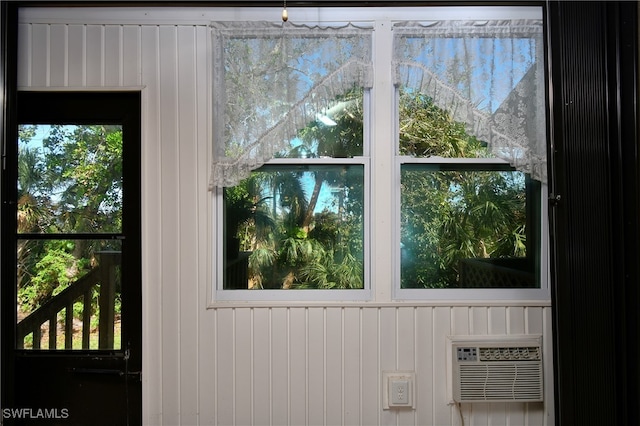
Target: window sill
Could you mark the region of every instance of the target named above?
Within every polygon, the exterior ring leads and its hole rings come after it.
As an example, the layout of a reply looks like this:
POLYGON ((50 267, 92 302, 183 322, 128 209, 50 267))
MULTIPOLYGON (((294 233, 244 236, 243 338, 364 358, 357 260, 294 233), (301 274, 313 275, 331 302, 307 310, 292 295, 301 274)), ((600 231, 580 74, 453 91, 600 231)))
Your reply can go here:
POLYGON ((261 308, 322 308, 326 307, 353 308, 432 307, 552 307, 550 298, 527 299, 523 298, 494 300, 486 299, 456 299, 452 298, 432 299, 426 301, 424 297, 420 300, 414 300, 410 299, 386 301, 342 300, 264 300, 213 300, 208 303, 207 309, 261 308))

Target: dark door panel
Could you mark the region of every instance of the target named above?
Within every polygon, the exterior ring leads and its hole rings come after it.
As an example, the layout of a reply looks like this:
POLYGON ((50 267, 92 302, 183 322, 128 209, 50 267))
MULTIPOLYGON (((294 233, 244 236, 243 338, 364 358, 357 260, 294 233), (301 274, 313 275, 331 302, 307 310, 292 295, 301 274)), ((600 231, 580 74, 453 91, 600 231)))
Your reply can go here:
POLYGON ((22 410, 23 420, 15 419, 16 424, 103 425, 108 426, 134 424, 140 423, 127 416, 133 409, 141 406, 140 371, 130 371, 128 360, 119 353, 105 354, 71 355, 65 354, 41 356, 37 354, 25 352, 16 357, 16 371, 20 372, 16 385, 16 395, 15 408, 31 408, 31 411, 22 410))
POLYGON ((140 92, 18 92, 17 123, 11 123, 16 138, 7 146, 7 162, 3 171, 2 236, 2 332, 3 382, 2 419, 5 424, 126 425, 141 424, 141 273, 140 200, 140 92))

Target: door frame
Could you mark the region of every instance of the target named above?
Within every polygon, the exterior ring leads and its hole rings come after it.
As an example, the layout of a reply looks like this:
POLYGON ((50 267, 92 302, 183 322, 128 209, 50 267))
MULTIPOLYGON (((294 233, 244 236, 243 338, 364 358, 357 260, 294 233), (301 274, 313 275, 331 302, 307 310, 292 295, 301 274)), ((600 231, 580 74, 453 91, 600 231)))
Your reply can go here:
MULTIPOLYGON (((21 386, 19 368, 26 368, 24 374, 31 370, 56 371, 65 382, 81 384, 87 377, 73 373, 77 370, 89 371, 95 375, 89 379, 98 393, 103 383, 116 391, 121 385, 126 397, 126 412, 127 424, 139 424, 142 420, 141 376, 142 366, 142 297, 141 210, 141 91, 30 91, 16 92, 15 112, 7 123, 2 174, 2 271, 2 325, 2 406, 8 408, 25 408, 18 395, 21 386), (17 233, 16 213, 17 189, 18 127, 19 123, 32 124, 68 123, 91 124, 121 124, 123 131, 123 225, 118 237, 124 236, 123 243, 122 343, 120 349, 76 350, 31 350, 17 349, 16 338, 16 244, 21 235, 17 233), (106 371, 111 373, 120 371, 120 379, 105 376, 106 371)), ((101 233, 89 235, 100 240, 101 233)), ((69 410, 68 414, 71 418, 75 415, 69 410)))

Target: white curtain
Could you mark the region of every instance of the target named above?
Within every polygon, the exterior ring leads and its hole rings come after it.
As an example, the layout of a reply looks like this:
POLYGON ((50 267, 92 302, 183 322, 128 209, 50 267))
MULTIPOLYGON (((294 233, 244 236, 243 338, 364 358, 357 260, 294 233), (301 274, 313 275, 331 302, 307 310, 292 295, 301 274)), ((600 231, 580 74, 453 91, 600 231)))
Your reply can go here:
POLYGON ((370 88, 373 80, 371 59, 372 29, 348 25, 341 27, 326 27, 295 25, 290 23, 246 22, 216 22, 212 24, 214 62, 213 77, 213 160, 210 188, 236 185, 254 170, 286 148, 298 132, 339 101, 340 96, 356 88, 370 88))
POLYGON ((540 181, 546 182, 546 136, 543 31, 542 20, 502 20, 498 21, 442 21, 422 23, 408 22, 393 24, 395 84, 403 90, 428 96, 436 106, 449 112, 453 120, 465 123, 467 132, 486 143, 493 155, 507 161, 513 166, 540 181))

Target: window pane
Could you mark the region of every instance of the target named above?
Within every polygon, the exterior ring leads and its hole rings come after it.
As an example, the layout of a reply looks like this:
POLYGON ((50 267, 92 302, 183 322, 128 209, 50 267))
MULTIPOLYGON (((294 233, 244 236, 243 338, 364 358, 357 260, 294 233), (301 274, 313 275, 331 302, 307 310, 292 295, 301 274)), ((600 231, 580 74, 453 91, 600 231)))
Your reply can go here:
POLYGON ((442 21, 427 23, 399 23, 394 26, 394 58, 396 65, 396 83, 400 93, 399 117, 400 129, 399 154, 420 157, 436 156, 449 157, 499 157, 542 180, 546 177, 545 106, 544 60, 542 20, 517 20, 469 21, 442 21))
POLYGON ((117 233, 121 231, 122 219, 122 127, 118 125, 36 125, 19 125, 18 183, 18 233, 117 233))
POLYGON ((360 165, 267 165, 253 172, 251 177, 224 191, 226 239, 224 289, 355 289, 363 288, 363 250, 364 244, 363 205, 364 167, 360 165))
POLYGON ((346 158, 362 155, 362 132, 357 130, 357 137, 344 136, 343 129, 349 134, 362 127, 355 117, 361 116, 363 90, 371 87, 373 82, 372 47, 373 28, 335 22, 331 25, 285 25, 255 21, 215 21, 211 23, 214 55, 219 59, 213 69, 212 83, 216 94, 213 100, 213 139, 220 142, 214 145, 214 161, 211 174, 211 183, 217 187, 235 186, 248 175, 247 171, 276 157, 300 158, 335 157, 346 158), (320 139, 313 134, 320 133, 320 139))
POLYGON ((431 98, 423 94, 410 91, 401 90, 399 100, 399 154, 414 157, 427 157, 436 156, 448 158, 493 158, 494 156, 487 147, 486 143, 467 133, 465 123, 454 121, 448 111, 435 105, 431 98))
POLYGON ((299 131, 297 137, 291 140, 288 148, 278 153, 275 157, 286 158, 350 158, 363 155, 363 90, 356 89, 331 101, 333 105, 317 114, 314 121, 309 122, 303 129, 299 131))
MULTIPOLYGON (((402 287, 434 288, 515 288, 540 286, 535 272, 537 247, 528 245, 540 239, 535 235, 531 235, 538 227, 533 225, 540 217, 527 217, 528 212, 537 210, 527 207, 527 195, 535 185, 521 172, 510 170, 440 170, 437 165, 404 165, 401 174, 401 277, 402 287)), ((529 195, 529 202, 534 199, 536 195, 529 195)))
POLYGON ((121 242, 117 240, 79 240, 23 239, 18 241, 17 347, 27 349, 121 349, 120 326, 121 302, 121 281, 120 276, 121 254, 121 242))

